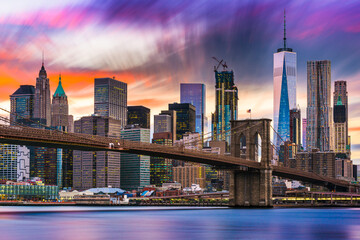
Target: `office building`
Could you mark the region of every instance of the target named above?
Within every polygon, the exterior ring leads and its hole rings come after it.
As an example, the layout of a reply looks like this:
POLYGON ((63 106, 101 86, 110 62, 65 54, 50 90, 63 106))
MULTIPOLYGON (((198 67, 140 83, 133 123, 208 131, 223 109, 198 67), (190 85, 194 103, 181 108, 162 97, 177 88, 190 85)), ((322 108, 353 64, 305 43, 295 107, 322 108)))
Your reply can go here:
POLYGON ((173 179, 175 182, 179 182, 183 188, 187 187, 191 187, 192 184, 199 184, 201 188, 205 188, 206 184, 206 178, 205 167, 203 166, 194 166, 188 165, 190 166, 182 166, 174 167, 173 170, 173 179))
POLYGON ((154 133, 169 132, 173 133, 172 134, 172 142, 174 143, 176 140, 176 131, 177 115, 175 110, 162 110, 160 114, 154 116, 154 133))
POLYGON ((176 140, 178 140, 182 138, 185 133, 190 132, 195 132, 196 118, 196 110, 194 106, 192 104, 188 103, 172 103, 174 104, 169 104, 169 110, 177 111, 176 112, 176 140))
POLYGON ((238 90, 234 82, 234 71, 226 71, 224 68, 224 71, 219 72, 215 69, 215 78, 216 80, 215 91, 216 100, 215 111, 212 115, 212 131, 213 135, 212 139, 213 141, 218 140, 226 141, 228 145, 226 150, 229 150, 230 138, 231 135, 230 128, 231 130, 230 121, 237 120, 238 110, 238 90))
POLYGON ((306 150, 306 134, 307 124, 307 120, 308 119, 304 118, 302 120, 302 148, 305 152, 306 150))
POLYGON ((322 151, 328 151, 333 150, 333 122, 331 102, 331 62, 327 60, 322 61, 308 61, 307 64, 307 127, 306 136, 307 151, 311 151, 311 149, 316 148, 322 151))
POLYGON ((50 89, 49 78, 47 78, 47 73, 44 67, 44 62, 42 62, 42 66, 39 72, 39 76, 36 80, 35 97, 34 114, 34 118, 37 119, 45 119, 45 123, 46 127, 51 125, 51 106, 50 89))
POLYGON ((300 147, 301 143, 301 113, 300 109, 291 109, 290 112, 290 142, 294 143, 298 146, 300 147))
MULTIPOLYGON (((30 178, 30 150, 25 146, 14 145, 6 144, 0 144, 0 178, 4 179, 21 181, 30 178)), ((18 123, 27 125, 30 119, 32 119, 34 115, 34 104, 35 90, 34 86, 30 85, 21 85, 10 97, 10 113, 11 125, 15 125, 18 123)))
POLYGON ((168 132, 172 133, 172 119, 170 115, 154 115, 154 133, 157 133, 168 132))
MULTIPOLYGON (((172 172, 172 160, 167 158, 157 157, 150 156, 150 184, 153 185, 160 186, 164 183, 172 182, 173 181, 172 172)), ((172 146, 172 136, 171 132, 164 132, 160 133, 154 133, 153 136, 152 143, 169 146, 172 146)))
MULTIPOLYGON (((59 75, 59 81, 58 86, 53 96, 51 110, 52 108, 52 112, 51 120, 52 124, 51 125, 57 129, 65 132, 69 132, 73 131, 73 123, 72 121, 73 117, 69 115, 68 99, 62 86, 61 75, 59 75)), ((73 151, 69 149, 62 149, 58 148, 56 153, 57 159, 57 184, 60 189, 64 187, 72 187, 73 185, 72 181, 73 173, 73 151)))
POLYGON ((335 153, 331 151, 323 152, 317 150, 319 149, 312 149, 312 151, 306 152, 298 152, 296 155, 296 159, 290 162, 290 167, 292 168, 296 168, 303 171, 316 173, 317 174, 324 176, 335 178, 335 153))
POLYGON ((284 43, 283 47, 278 49, 276 53, 274 53, 273 58, 273 80, 274 96, 273 105, 274 103, 273 111, 274 129, 279 134, 274 134, 274 142, 278 149, 281 143, 290 139, 290 125, 289 121, 290 109, 297 108, 296 99, 297 92, 296 88, 297 76, 297 55, 292 49, 287 47, 285 13, 284 15, 284 43))
POLYGON ((202 139, 203 139, 204 130, 205 131, 206 131, 205 127, 207 122, 206 113, 206 89, 204 84, 196 83, 181 83, 180 86, 180 102, 183 103, 189 103, 193 105, 195 107, 196 111, 196 122, 195 131, 199 133, 202 139))
POLYGON ((127 114, 128 112, 127 119, 127 124, 130 125, 138 125, 142 128, 146 128, 150 129, 150 109, 143 106, 128 106, 127 109, 127 114))
POLYGON ((352 160, 348 159, 338 158, 336 158, 335 163, 335 175, 337 179, 339 179, 347 181, 352 181, 354 180, 353 175, 353 164, 352 160))
POLYGON ((94 91, 94 111, 95 115, 98 115, 104 117, 109 117, 120 121, 122 126, 127 126, 127 84, 123 82, 116 80, 112 78, 95 78, 94 91))
POLYGON ((347 126, 346 115, 346 108, 344 104, 342 102, 341 97, 339 94, 336 104, 334 104, 334 151, 337 153, 342 153, 344 154, 348 152, 346 147, 347 145, 347 134, 346 136, 347 131, 346 126, 347 126))
MULTIPOLYGON (((83 151, 73 150, 73 183, 74 189, 81 190, 92 188, 106 187, 111 186, 115 188, 120 188, 120 153, 108 151, 98 151, 94 152, 90 151, 83 151)), ((113 119, 108 117, 94 116, 90 116, 86 117, 83 117, 79 120, 75 121, 75 132, 79 133, 109 137, 120 138, 120 134, 122 126, 122 121, 113 119)))
POLYGON ((29 119, 33 118, 34 114, 34 103, 35 91, 35 87, 31 85, 21 85, 19 89, 18 89, 11 95, 10 96, 10 112, 11 110, 10 118, 12 123, 18 122, 22 120, 23 119, 29 119))
MULTIPOLYGON (((150 156, 139 155, 133 154, 121 153, 121 188, 127 190, 136 190, 144 187, 150 184, 150 156)), ((127 140, 134 141, 150 143, 150 129, 141 128, 138 126, 129 126, 121 131, 121 138, 127 140)))
POLYGON ((346 153, 350 159, 351 148, 350 150, 351 141, 350 143, 350 137, 348 134, 348 99, 347 86, 347 82, 343 80, 338 81, 334 81, 334 85, 333 101, 334 107, 334 152, 346 153))

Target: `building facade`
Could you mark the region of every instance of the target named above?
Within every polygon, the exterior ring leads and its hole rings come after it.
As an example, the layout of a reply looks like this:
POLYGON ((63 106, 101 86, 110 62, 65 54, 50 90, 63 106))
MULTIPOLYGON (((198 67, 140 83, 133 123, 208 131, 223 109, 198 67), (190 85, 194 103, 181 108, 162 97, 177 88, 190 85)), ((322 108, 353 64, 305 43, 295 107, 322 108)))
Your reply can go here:
MULTIPOLYGON (((157 157, 150 156, 150 184, 153 185, 160 186, 164 183, 172 182, 173 181, 172 170, 172 160, 167 158, 157 157)), ((153 136, 152 143, 163 145, 172 146, 172 136, 171 132, 164 132, 160 133, 154 133, 153 136)))
POLYGON ((192 184, 199 184, 201 188, 205 188, 206 184, 206 178, 205 167, 203 166, 179 166, 173 168, 173 178, 175 182, 179 182, 183 188, 187 187, 191 187, 192 184))
POLYGON ((234 71, 223 71, 219 72, 215 69, 215 77, 216 81, 215 90, 216 98, 215 111, 212 115, 212 131, 213 135, 212 140, 222 140, 227 142, 228 146, 230 145, 230 131, 231 127, 230 125, 230 121, 237 120, 238 110, 238 90, 234 82, 234 71))
POLYGON ((300 147, 301 143, 301 113, 300 109, 291 109, 290 112, 290 142, 294 143, 298 146, 300 147))
MULTIPOLYGON (((59 81, 58 86, 53 96, 51 110, 51 118, 52 126, 59 130, 66 132, 71 132, 73 131, 72 127, 73 123, 72 121, 73 117, 69 115, 69 111, 68 100, 67 96, 62 86, 61 75, 59 75, 59 81)), ((67 188, 73 186, 72 180, 73 168, 73 151, 69 149, 62 149, 58 148, 56 151, 57 161, 57 184, 61 190, 63 186, 67 188)))
POLYGON ((196 83, 181 83, 180 86, 180 102, 183 103, 189 103, 195 106, 196 112, 196 122, 195 131, 199 133, 202 138, 205 130, 205 126, 207 125, 206 110, 206 88, 204 84, 196 83))
POLYGON ((308 61, 307 64, 307 127, 306 136, 307 151, 311 151, 311 149, 316 148, 322 151, 328 151, 333 150, 333 123, 331 101, 331 63, 328 59, 323 61, 308 61))
POLYGON ((50 85, 48 76, 44 67, 44 63, 43 61, 42 65, 41 69, 40 69, 38 78, 36 80, 35 97, 34 114, 34 118, 37 119, 45 119, 45 125, 50 127, 51 123, 51 106, 50 89, 50 85))
MULTIPOLYGON (((165 116, 170 117, 170 131, 172 134, 172 142, 174 143, 176 140, 176 135, 177 127, 176 129, 177 121, 177 115, 175 110, 162 110, 159 116, 165 116)), ((163 132, 168 132, 162 130, 167 129, 169 128, 168 121, 167 123, 168 119, 167 117, 165 121, 164 118, 159 117, 161 118, 155 122, 154 120, 154 133, 163 132)), ((155 116, 154 119, 155 121, 155 116)))
POLYGON ((273 111, 274 129, 279 134, 274 134, 274 142, 278 149, 281 143, 290 139, 290 123, 289 121, 290 109, 293 109, 297 107, 296 101, 297 89, 296 91, 297 73, 297 55, 292 49, 287 47, 286 38, 286 34, 285 15, 284 18, 284 46, 278 49, 276 53, 274 53, 273 58, 273 84, 274 90, 273 111))
MULTIPOLYGON (((106 187, 111 186, 116 188, 120 188, 120 153, 108 151, 98 151, 94 152, 90 151, 83 151, 73 150, 73 185, 74 189, 81 190, 92 188, 106 187)), ((120 138, 120 133, 122 126, 122 121, 113 119, 108 117, 94 116, 90 116, 86 117, 82 117, 80 120, 75 121, 75 132, 79 133, 109 137, 120 138)))
POLYGON ((333 104, 334 104, 334 152, 346 153, 350 159, 351 150, 350 145, 351 145, 350 138, 348 132, 348 101, 347 82, 343 80, 339 80, 334 82, 333 104))
POLYGON ((323 152, 317 150, 319 149, 313 149, 312 151, 306 152, 298 152, 296 155, 296 159, 292 161, 291 159, 290 162, 290 167, 292 168, 296 168, 303 171, 309 172, 313 172, 320 175, 335 178, 335 153, 331 151, 323 152))
POLYGON ((334 104, 334 151, 337 153, 341 153, 345 154, 348 153, 347 144, 347 132, 346 109, 345 105, 342 102, 341 97, 339 94, 336 104, 334 104))
POLYGON ((127 84, 123 82, 116 80, 112 78, 95 78, 94 91, 94 111, 95 115, 98 115, 104 117, 109 117, 121 121, 121 126, 126 126, 127 122, 127 84))
POLYGON ((127 124, 130 125, 134 125, 138 124, 141 128, 145 128, 150 129, 150 109, 143 106, 128 106, 127 109, 127 124))
MULTIPOLYGON (((127 190, 132 190, 142 188, 150 184, 150 156, 139 155, 133 154, 121 153, 121 188, 127 190)), ((150 129, 141 128, 137 126, 133 126, 130 128, 121 130, 121 138, 127 140, 134 141, 150 143, 150 129)))
POLYGON ((307 120, 308 119, 304 118, 302 120, 302 147, 305 152, 306 150, 306 136, 307 124, 307 120))
POLYGON ((170 110, 176 111, 176 140, 178 140, 182 138, 185 133, 190 132, 195 132, 196 120, 196 110, 194 106, 192 104, 188 103, 172 103, 174 104, 169 104, 169 110, 170 110))

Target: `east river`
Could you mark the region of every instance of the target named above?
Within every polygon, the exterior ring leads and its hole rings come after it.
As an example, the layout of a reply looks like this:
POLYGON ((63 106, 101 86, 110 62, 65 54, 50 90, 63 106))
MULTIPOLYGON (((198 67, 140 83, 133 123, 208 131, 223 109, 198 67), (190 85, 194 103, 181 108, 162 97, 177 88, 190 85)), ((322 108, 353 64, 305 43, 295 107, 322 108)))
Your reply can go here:
POLYGON ((63 239, 91 240, 96 239, 174 239, 360 239, 360 208, 331 208, 321 209, 299 208, 287 209, 283 208, 267 209, 252 209, 197 208, 157 207, 119 207, 115 208, 105 207, 52 207, 48 206, 40 207, 5 207, 0 207, 0 240, 34 239, 38 240, 63 239))

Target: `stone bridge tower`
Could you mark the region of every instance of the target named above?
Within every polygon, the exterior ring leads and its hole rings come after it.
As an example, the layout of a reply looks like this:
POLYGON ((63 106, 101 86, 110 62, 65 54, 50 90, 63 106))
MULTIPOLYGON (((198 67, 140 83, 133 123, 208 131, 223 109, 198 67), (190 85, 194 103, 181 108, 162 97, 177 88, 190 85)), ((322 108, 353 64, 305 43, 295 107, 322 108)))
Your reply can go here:
POLYGON ((272 157, 272 149, 270 139, 270 119, 248 119, 246 120, 239 120, 231 121, 231 155, 237 157, 259 162, 260 164, 260 169, 242 168, 231 171, 229 204, 233 207, 272 207, 272 170, 270 165, 272 157))

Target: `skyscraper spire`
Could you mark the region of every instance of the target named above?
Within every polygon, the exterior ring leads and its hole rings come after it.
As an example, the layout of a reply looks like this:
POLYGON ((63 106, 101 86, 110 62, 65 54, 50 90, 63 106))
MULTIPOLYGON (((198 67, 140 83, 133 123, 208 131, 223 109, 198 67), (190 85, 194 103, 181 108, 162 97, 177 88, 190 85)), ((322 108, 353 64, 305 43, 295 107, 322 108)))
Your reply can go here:
POLYGON ((284 49, 286 49, 286 13, 284 8, 284 39, 283 37, 284 43, 284 49))
POLYGON ((44 67, 44 49, 42 52, 42 67, 44 67))

